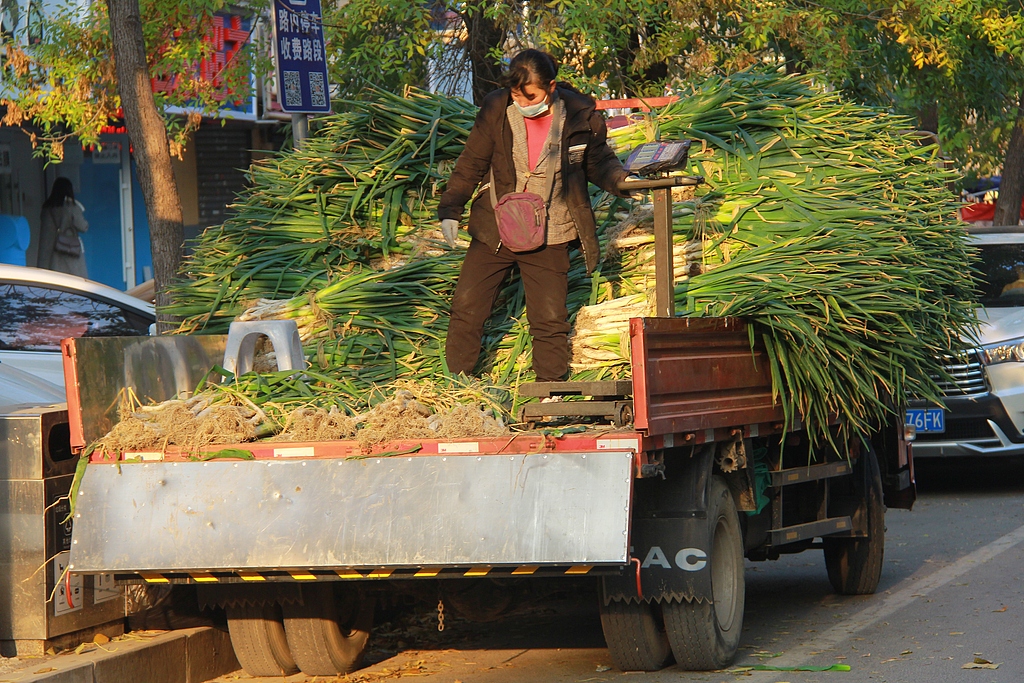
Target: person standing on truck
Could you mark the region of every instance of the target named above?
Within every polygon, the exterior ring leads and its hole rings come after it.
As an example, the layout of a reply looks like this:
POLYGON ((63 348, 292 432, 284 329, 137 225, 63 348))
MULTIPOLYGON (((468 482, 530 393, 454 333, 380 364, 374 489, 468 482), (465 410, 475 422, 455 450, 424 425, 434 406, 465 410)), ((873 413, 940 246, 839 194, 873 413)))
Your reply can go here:
POLYGON ((480 355, 483 325, 491 313, 500 287, 513 266, 518 266, 525 290, 527 314, 533 345, 533 368, 538 381, 564 381, 569 364, 567 293, 570 245, 578 241, 589 273, 599 263, 600 250, 588 190, 588 181, 621 197, 616 184, 628 175, 606 140, 606 127, 593 99, 556 80, 558 67, 551 55, 529 48, 513 57, 498 89, 485 96, 466 145, 441 197, 438 213, 444 238, 453 249, 465 205, 483 182, 471 207, 467 229, 472 239, 463 263, 453 300, 445 351, 449 371, 471 375, 480 355))

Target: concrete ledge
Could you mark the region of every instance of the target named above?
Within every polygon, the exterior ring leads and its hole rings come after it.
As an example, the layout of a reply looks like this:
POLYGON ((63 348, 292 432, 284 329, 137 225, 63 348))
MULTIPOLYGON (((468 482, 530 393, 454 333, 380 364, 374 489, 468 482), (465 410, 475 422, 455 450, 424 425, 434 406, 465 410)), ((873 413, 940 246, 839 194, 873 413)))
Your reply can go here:
POLYGON ((235 657, 228 632, 217 628, 202 627, 189 630, 186 642, 186 683, 202 683, 218 676, 238 670, 241 666, 235 657))
POLYGON ((199 627, 167 632, 150 637, 130 638, 109 643, 79 654, 65 654, 33 664, 23 669, 6 674, 0 674, 0 683, 202 683, 240 668, 231 648, 229 636, 225 631, 211 627, 199 627))
POLYGON ((174 631, 155 638, 145 647, 129 649, 124 651, 102 652, 96 653, 94 661, 94 683, 126 683, 133 681, 152 683, 186 683, 186 635, 174 631))
POLYGON ((0 677, 0 682, 33 683, 41 682, 52 683, 94 683, 92 662, 78 661, 65 666, 63 662, 41 662, 25 669, 10 673, 0 677))

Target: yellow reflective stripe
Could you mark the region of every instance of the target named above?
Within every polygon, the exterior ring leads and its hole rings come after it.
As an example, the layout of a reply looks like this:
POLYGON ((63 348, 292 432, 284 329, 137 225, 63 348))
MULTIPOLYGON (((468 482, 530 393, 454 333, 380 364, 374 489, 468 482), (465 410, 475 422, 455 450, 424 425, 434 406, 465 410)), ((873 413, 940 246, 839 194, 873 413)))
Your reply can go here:
POLYGON ((256 572, 238 571, 237 574, 245 581, 264 581, 267 579, 260 574, 256 572))
POLYGON ((588 573, 593 567, 589 565, 582 565, 580 566, 574 566, 569 568, 565 573, 567 575, 584 575, 588 573))
POLYGON ((295 571, 290 571, 288 572, 293 579, 301 581, 316 580, 316 576, 307 571, 301 571, 297 570, 295 571))
POLYGON ((442 568, 422 568, 413 575, 416 577, 435 577, 441 572, 442 568))
POLYGON ((395 571, 394 568, 382 568, 371 571, 366 578, 387 578, 395 571))
POLYGON ((220 580, 218 578, 209 573, 190 573, 190 577, 195 581, 201 583, 213 582, 217 582, 220 580))
POLYGON ((169 579, 164 576, 160 574, 152 573, 140 573, 140 576, 148 583, 169 583, 169 579))
POLYGON ((340 578, 349 579, 361 579, 365 577, 358 572, 350 569, 344 569, 342 570, 335 570, 335 572, 340 578))
POLYGON ((490 566, 483 568, 476 568, 468 570, 464 575, 466 577, 477 577, 486 576, 491 570, 490 566))
POLYGON ((532 575, 538 570, 539 566, 522 566, 515 569, 512 573, 512 575, 532 575))

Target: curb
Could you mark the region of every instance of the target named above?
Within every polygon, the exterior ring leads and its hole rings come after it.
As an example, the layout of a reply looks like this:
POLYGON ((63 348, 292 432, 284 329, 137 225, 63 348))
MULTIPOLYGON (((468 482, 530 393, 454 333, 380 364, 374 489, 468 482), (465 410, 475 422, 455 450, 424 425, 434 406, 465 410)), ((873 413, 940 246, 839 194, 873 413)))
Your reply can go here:
POLYGON ((166 632, 146 639, 131 639, 115 641, 81 654, 60 656, 20 670, 0 675, 0 683, 202 683, 240 668, 232 649, 229 636, 226 631, 211 627, 197 627, 166 632))

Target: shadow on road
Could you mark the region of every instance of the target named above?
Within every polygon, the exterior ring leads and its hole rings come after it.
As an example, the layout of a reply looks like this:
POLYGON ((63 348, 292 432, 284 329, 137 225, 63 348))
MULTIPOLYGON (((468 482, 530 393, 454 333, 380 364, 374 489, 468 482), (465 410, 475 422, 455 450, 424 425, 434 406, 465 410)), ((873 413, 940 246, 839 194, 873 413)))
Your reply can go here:
POLYGON ((604 648, 597 603, 598 579, 568 579, 556 590, 538 590, 527 581, 520 582, 516 588, 520 590, 513 608, 493 621, 483 623, 471 621, 453 612, 451 604, 444 611, 444 632, 438 631, 438 609, 433 601, 420 600, 413 604, 390 608, 380 608, 367 658, 368 664, 381 661, 407 649, 426 650, 478 650, 493 649, 510 650, 604 648))

